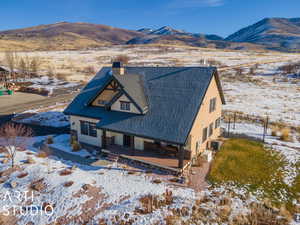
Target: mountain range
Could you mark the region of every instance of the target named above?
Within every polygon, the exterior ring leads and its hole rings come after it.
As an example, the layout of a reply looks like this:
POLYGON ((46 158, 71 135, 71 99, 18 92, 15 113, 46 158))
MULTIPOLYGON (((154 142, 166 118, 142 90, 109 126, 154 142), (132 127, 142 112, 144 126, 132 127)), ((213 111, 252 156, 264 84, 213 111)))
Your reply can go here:
POLYGON ((53 24, 36 26, 27 28, 3 31, 0 31, 0 50, 6 50, 10 48, 14 50, 57 50, 94 48, 106 45, 119 44, 172 44, 215 48, 238 49, 264 49, 284 51, 300 51, 300 18, 294 18, 290 19, 282 18, 266 18, 254 24, 244 28, 232 34, 225 38, 214 34, 192 33, 165 26, 158 29, 144 28, 135 31, 108 26, 88 23, 77 23, 61 22, 53 24))

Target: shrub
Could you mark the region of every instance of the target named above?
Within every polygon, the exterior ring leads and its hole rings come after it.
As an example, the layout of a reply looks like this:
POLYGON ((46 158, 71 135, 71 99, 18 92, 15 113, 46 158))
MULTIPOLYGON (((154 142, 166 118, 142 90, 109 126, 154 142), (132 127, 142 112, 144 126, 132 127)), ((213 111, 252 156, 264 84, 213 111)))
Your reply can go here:
POLYGON ((30 184, 30 188, 36 191, 40 192, 46 189, 46 184, 44 182, 44 178, 34 181, 30 184))
POLYGON ((272 127, 271 135, 273 136, 277 136, 278 129, 279 128, 275 127, 273 129, 272 127))
POLYGON ((290 139, 290 129, 289 128, 285 128, 281 130, 280 140, 285 141, 289 141, 290 139))
POLYGON ((49 155, 44 151, 39 151, 41 152, 38 152, 36 156, 40 158, 45 158, 49 155))
POLYGON ((52 136, 48 136, 46 140, 46 143, 49 144, 53 144, 54 143, 53 138, 52 136))
POLYGON ((69 187, 73 185, 75 183, 73 181, 70 181, 66 182, 62 185, 65 187, 69 187))
POLYGON ((75 136, 73 135, 71 135, 70 138, 70 145, 72 146, 73 145, 75 141, 77 141, 75 136))
POLYGON ((156 184, 159 184, 163 182, 159 179, 154 179, 152 182, 156 184))
POLYGON ((60 80, 66 81, 69 74, 65 73, 57 73, 56 76, 57 79, 60 80))
POLYGON ((59 173, 61 177, 62 176, 66 176, 72 174, 72 171, 68 169, 65 169, 63 170, 59 173))
POLYGON ((17 177, 18 178, 23 178, 27 176, 29 174, 26 172, 22 172, 24 173, 20 173, 17 177))
POLYGON ((72 151, 77 152, 75 151, 80 151, 81 147, 79 143, 77 142, 79 141, 74 140, 76 141, 73 141, 72 147, 72 151))

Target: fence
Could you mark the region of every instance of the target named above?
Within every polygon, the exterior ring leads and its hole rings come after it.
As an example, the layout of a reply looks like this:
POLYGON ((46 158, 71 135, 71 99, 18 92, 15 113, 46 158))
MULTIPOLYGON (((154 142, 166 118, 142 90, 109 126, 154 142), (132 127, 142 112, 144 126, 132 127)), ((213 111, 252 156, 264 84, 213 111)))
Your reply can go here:
POLYGON ((261 141, 265 142, 265 138, 267 134, 267 131, 270 125, 270 121, 269 116, 263 117, 255 115, 243 114, 243 113, 228 111, 223 111, 222 116, 223 123, 224 121, 226 125, 223 135, 226 137, 231 137, 231 131, 236 129, 236 123, 245 122, 245 121, 262 127, 262 136, 261 141))

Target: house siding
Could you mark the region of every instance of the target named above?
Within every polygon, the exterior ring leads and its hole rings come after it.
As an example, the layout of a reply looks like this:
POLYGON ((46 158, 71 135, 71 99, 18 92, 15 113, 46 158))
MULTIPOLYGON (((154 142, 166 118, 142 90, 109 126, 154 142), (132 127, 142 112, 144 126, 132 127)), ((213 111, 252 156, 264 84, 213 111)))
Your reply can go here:
POLYGON ((139 110, 135 107, 135 105, 126 97, 128 96, 122 95, 117 101, 112 104, 111 109, 112 110, 126 112, 128 112, 140 114, 139 110), (131 102, 130 103, 130 111, 125 110, 121 110, 120 107, 121 101, 131 102))
POLYGON ((221 117, 222 102, 217 85, 216 81, 214 76, 209 86, 205 95, 199 111, 197 115, 190 133, 190 146, 192 154, 192 157, 202 152, 206 149, 208 142, 215 139, 220 136, 220 127, 215 128, 215 121, 221 117), (213 112, 209 113, 210 105, 210 100, 216 97, 216 108, 213 112), (203 128, 207 128, 208 132, 208 136, 205 142, 202 141, 203 133, 203 128), (209 136, 209 127, 212 122, 213 124, 213 132, 211 136, 209 136), (198 152, 196 149, 198 141, 198 152))
POLYGON ((102 131, 98 129, 97 130, 97 137, 94 137, 86 135, 82 135, 81 132, 80 125, 80 121, 87 121, 89 122, 96 123, 100 121, 98 120, 85 117, 74 116, 70 116, 71 131, 72 130, 77 132, 77 137, 79 142, 84 143, 95 146, 100 147, 102 146, 102 138, 101 140, 102 135, 102 131))

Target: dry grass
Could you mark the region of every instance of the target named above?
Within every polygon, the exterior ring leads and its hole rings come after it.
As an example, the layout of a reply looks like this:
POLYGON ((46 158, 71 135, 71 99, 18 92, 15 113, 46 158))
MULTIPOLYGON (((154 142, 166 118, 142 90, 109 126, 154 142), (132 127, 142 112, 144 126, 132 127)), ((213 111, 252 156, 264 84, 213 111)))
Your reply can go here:
POLYGON ((290 141, 290 134, 291 130, 289 128, 285 128, 281 130, 280 140, 285 141, 290 141))
POLYGON ((220 183, 233 182, 238 185, 247 185, 250 191, 263 190, 263 196, 270 199, 277 204, 281 201, 278 197, 283 193, 287 193, 288 202, 291 201, 291 197, 295 194, 283 180, 283 169, 285 162, 280 158, 278 154, 274 153, 269 150, 265 150, 262 143, 243 139, 230 139, 224 143, 220 151, 216 155, 211 167, 211 170, 208 177, 213 184, 220 183))
POLYGON ((30 188, 33 190, 40 192, 44 191, 45 190, 47 186, 44 181, 44 178, 34 181, 30 184, 30 188))
POLYGON ((172 204, 174 200, 173 197, 173 193, 167 189, 163 196, 153 195, 152 194, 146 195, 140 198, 139 200, 142 206, 141 208, 136 208, 135 211, 136 213, 143 214, 148 214, 158 209, 172 204))

